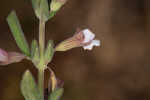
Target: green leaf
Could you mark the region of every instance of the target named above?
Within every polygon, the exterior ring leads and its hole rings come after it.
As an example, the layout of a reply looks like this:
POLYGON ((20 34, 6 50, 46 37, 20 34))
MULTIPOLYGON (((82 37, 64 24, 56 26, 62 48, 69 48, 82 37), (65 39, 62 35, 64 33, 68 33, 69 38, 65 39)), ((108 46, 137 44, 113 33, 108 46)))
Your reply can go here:
POLYGON ((40 60, 40 56, 38 44, 36 40, 33 40, 32 42, 31 53, 31 57, 33 62, 36 67, 37 67, 38 63, 39 65, 40 60))
POLYGON ((33 40, 31 46, 31 57, 32 61, 37 68, 39 66, 37 66, 40 62, 40 56, 38 44, 36 40, 33 40))
POLYGON ((59 88, 59 89, 54 90, 50 95, 48 98, 48 100, 59 100, 62 95, 63 95, 64 89, 63 88, 59 88))
POLYGON ((30 54, 30 52, 28 44, 26 40, 23 32, 21 28, 21 26, 19 22, 18 17, 16 15, 15 11, 12 11, 8 17, 7 16, 7 21, 11 30, 11 31, 13 34, 13 36, 18 46, 25 55, 29 56, 30 54))
POLYGON ((48 0, 32 0, 32 5, 35 13, 37 17, 38 18, 44 20, 46 22, 49 18, 50 14, 49 7, 48 0))
POLYGON ((57 12, 51 11, 49 16, 48 19, 50 19, 54 17, 55 16, 57 12))
POLYGON ((38 44, 36 40, 33 40, 31 46, 31 58, 33 58, 36 51, 36 48, 38 48, 38 44))
POLYGON ((25 100, 42 100, 40 94, 39 96, 39 91, 33 77, 29 70, 27 70, 24 75, 21 83, 21 89, 22 93, 25 98, 25 100))
POLYGON ((38 18, 40 18, 40 4, 41 0, 32 0, 32 5, 35 13, 38 18))
POLYGON ((54 54, 54 51, 53 44, 52 40, 49 40, 47 47, 45 51, 45 57, 44 55, 46 63, 47 64, 51 61, 54 54))
POLYGON ((45 21, 47 21, 49 18, 50 11, 49 10, 48 0, 41 0, 40 4, 41 18, 42 19, 45 21))

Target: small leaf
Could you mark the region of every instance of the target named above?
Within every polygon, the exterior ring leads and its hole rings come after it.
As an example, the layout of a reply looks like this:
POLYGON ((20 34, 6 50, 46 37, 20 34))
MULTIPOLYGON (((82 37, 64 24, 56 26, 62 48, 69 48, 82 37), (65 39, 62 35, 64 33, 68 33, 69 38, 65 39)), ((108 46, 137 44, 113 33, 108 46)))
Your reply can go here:
POLYGON ((62 88, 58 88, 60 89, 55 89, 50 95, 48 98, 48 100, 59 100, 62 95, 63 95, 64 89, 62 88))
POLYGON ((49 12, 50 14, 48 2, 47 0, 41 0, 40 4, 41 18, 45 21, 47 21, 49 17, 49 12))
POLYGON ((32 59, 35 66, 37 67, 38 63, 39 65, 40 59, 39 48, 37 47, 36 46, 34 54, 32 59))
POLYGON ((39 96, 39 91, 33 77, 29 70, 27 70, 24 75, 23 78, 22 82, 21 83, 21 89, 22 93, 25 98, 25 100, 42 100, 40 94, 39 96))
POLYGON ((39 17, 40 19, 40 4, 41 0, 32 0, 32 5, 35 13, 38 19, 39 17))
POLYGON ((66 2, 68 0, 52 0, 51 4, 50 2, 50 7, 51 11, 57 12, 66 2))
POLYGON ((15 39, 18 46, 22 51, 25 55, 29 56, 30 54, 29 47, 24 35, 23 30, 22 32, 21 26, 17 17, 15 11, 12 11, 8 17, 7 16, 7 21, 11 30, 11 31, 13 34, 14 39, 15 39))
POLYGON ((56 12, 52 11, 51 11, 49 16, 48 19, 49 19, 53 18, 56 14, 56 12))
POLYGON ((48 43, 47 47, 45 51, 45 58, 46 64, 47 64, 51 61, 54 54, 53 42, 50 40, 48 43))
POLYGON ((36 40, 33 40, 31 46, 31 57, 32 59, 35 53, 37 47, 38 49, 38 44, 36 40))
POLYGON ((38 63, 39 65, 40 60, 40 56, 38 44, 36 40, 33 40, 31 46, 31 57, 32 61, 37 68, 38 63))

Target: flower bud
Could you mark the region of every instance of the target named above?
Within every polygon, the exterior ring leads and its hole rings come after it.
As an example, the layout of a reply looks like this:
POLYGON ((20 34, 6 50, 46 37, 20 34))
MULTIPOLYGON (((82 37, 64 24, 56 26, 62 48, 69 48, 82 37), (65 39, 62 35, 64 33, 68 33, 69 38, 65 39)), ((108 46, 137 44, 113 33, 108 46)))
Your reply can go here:
POLYGON ((59 10, 66 2, 66 0, 52 0, 51 5, 50 3, 50 8, 52 12, 55 12, 59 10))
POLYGON ((86 50, 93 50, 91 49, 95 46, 100 46, 100 41, 98 40, 94 40, 95 36, 94 32, 93 34, 89 29, 85 29, 77 33, 72 37, 66 40, 65 40, 56 46, 55 51, 66 51, 76 47, 81 47, 81 46, 86 50))
POLYGON ((63 88, 64 84, 64 82, 56 77, 55 74, 51 68, 47 67, 50 73, 49 84, 48 83, 49 87, 48 85, 48 91, 54 91, 54 90, 59 88, 63 88))

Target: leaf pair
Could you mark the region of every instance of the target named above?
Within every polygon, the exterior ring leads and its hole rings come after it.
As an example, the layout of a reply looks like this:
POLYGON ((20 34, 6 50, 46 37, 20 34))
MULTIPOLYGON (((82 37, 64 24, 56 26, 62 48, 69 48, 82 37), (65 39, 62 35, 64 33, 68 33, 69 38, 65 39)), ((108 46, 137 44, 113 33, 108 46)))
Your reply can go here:
MULTIPOLYGON (((39 65, 38 64, 40 61, 40 56, 38 44, 36 40, 33 40, 31 46, 31 58, 32 60, 35 65, 39 65)), ((47 45, 47 48, 45 49, 44 56, 44 64, 46 65, 51 61, 54 54, 53 42, 50 40, 47 45)))

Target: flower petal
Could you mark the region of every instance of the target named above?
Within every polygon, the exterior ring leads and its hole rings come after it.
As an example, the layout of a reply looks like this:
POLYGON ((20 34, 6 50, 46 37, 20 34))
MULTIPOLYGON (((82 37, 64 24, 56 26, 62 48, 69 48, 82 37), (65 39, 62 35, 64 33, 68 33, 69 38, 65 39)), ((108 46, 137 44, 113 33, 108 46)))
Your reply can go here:
POLYGON ((0 50, 0 62, 3 62, 8 60, 8 53, 5 51, 1 49, 0 50))
POLYGON ((85 38, 84 39, 83 43, 86 43, 94 39, 95 38, 95 34, 93 33, 88 29, 84 29, 83 32, 85 38))
POLYGON ((93 50, 91 49, 95 46, 100 46, 100 41, 98 40, 92 40, 92 41, 89 45, 85 46, 83 46, 84 50, 93 50))

